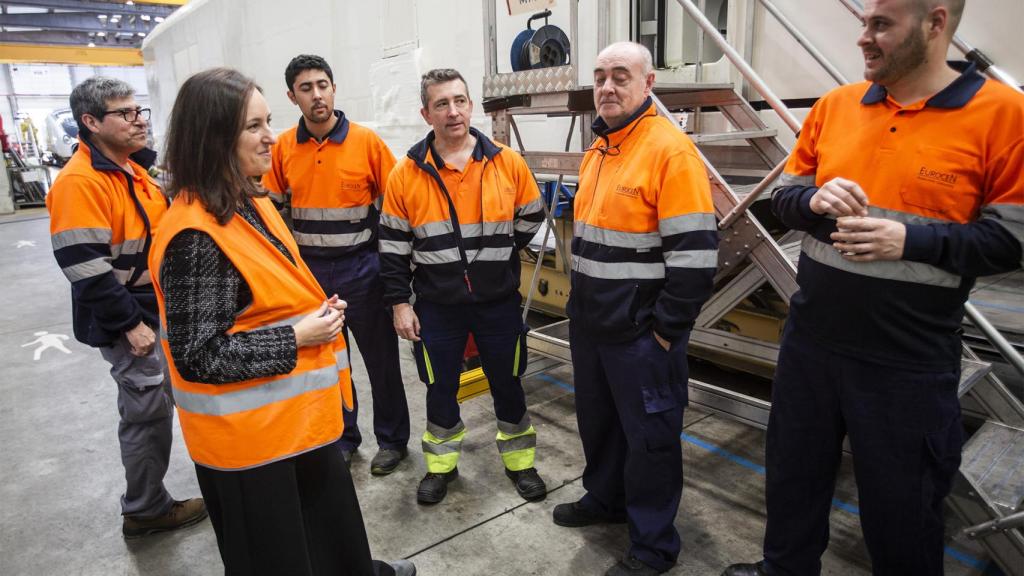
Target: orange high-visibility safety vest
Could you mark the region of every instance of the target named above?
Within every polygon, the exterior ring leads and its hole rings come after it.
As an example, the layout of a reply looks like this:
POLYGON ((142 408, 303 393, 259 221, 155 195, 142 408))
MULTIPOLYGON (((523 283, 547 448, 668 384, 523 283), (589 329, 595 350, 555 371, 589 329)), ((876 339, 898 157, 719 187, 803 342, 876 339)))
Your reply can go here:
MULTIPOLYGON (((296 366, 289 374, 252 379, 229 384, 206 384, 186 381, 177 370, 166 339, 162 341, 183 434, 190 455, 196 463, 215 469, 232 470, 252 468, 315 449, 337 440, 343 431, 342 401, 349 410, 353 406, 349 364, 344 339, 339 337, 333 343, 299 348, 296 366)), ((294 240, 268 198, 251 199, 268 230, 285 245, 297 263, 293 264, 242 217, 236 215, 225 225, 218 224, 215 217, 206 210, 201 201, 187 202, 184 196, 178 196, 165 216, 151 252, 150 261, 162 325, 166 323, 166 307, 159 273, 165 250, 175 235, 188 228, 208 233, 237 269, 251 289, 254 302, 238 316, 229 334, 292 324, 319 308, 326 296, 300 257, 294 240)))

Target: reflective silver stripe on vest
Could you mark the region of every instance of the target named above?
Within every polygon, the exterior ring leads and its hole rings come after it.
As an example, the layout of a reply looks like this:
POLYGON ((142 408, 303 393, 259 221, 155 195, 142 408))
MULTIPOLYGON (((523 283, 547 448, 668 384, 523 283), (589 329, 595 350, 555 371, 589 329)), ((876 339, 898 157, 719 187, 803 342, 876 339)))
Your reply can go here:
POLYGON ((665 263, 649 263, 621 262, 607 263, 574 256, 573 261, 573 269, 580 273, 594 278, 616 280, 643 279, 663 279, 665 275, 665 263))
POLYGON ((210 395, 193 393, 174 388, 173 395, 178 407, 190 413, 217 416, 222 416, 259 408, 278 402, 290 399, 311 391, 320 390, 338 385, 338 367, 332 365, 299 374, 271 381, 258 386, 221 394, 210 395))
POLYGON ((526 233, 534 233, 539 229, 543 221, 533 221, 522 219, 516 219, 514 226, 514 230, 517 232, 526 233))
POLYGON ((372 230, 367 229, 356 233, 332 234, 310 234, 298 232, 292 232, 297 244, 303 246, 328 247, 340 247, 355 246, 369 241, 372 237, 372 230))
POLYGON ((541 211, 543 208, 543 203, 542 199, 538 197, 532 201, 516 208, 514 213, 518 216, 523 216, 532 214, 541 211))
POLYGON ((684 233, 698 231, 717 231, 717 222, 714 214, 710 213, 691 213, 659 220, 659 232, 661 236, 667 236, 684 233))
POLYGON ((958 288, 961 282, 961 277, 947 272, 928 264, 901 260, 891 261, 855 262, 847 260, 831 245, 807 235, 802 242, 801 249, 803 254, 824 265, 851 273, 882 279, 909 282, 951 288, 958 288))
POLYGON ((369 214, 369 205, 343 208, 301 208, 292 206, 292 215, 294 219, 317 221, 355 221, 365 219, 369 214))
POLYGON ((482 222, 482 232, 484 236, 491 236, 502 235, 509 236, 513 234, 513 222, 511 220, 507 221, 482 222))
POLYGON ((80 244, 110 244, 112 237, 112 230, 108 228, 77 228, 67 230, 51 235, 51 241, 53 250, 58 250, 70 246, 80 244))
POLYGON ((633 233, 606 229, 576 221, 574 225, 574 236, 581 237, 585 241, 597 243, 605 246, 636 249, 648 249, 662 246, 661 237, 658 232, 638 233, 633 233))
POLYGON ((350 368, 349 362, 348 351, 349 350, 345 349, 335 353, 335 358, 337 367, 336 370, 339 371, 350 368))
POLYGON ((461 257, 458 248, 450 248, 436 251, 414 251, 412 260, 417 264, 440 264, 456 262, 461 262, 461 257))
POLYGON ((470 223, 468 224, 460 224, 460 233, 463 238, 471 238, 483 236, 483 223, 470 223))
POLYGON ((816 183, 816 174, 806 175, 795 175, 784 172, 776 182, 776 186, 814 186, 816 183))
MULTIPOLYGON (((107 273, 112 271, 112 267, 110 263, 110 258, 106 257, 102 257, 63 268, 62 271, 71 282, 75 282, 107 273)), ((119 281, 123 284, 123 279, 119 281)))
POLYGON ((512 255, 512 247, 503 247, 499 248, 485 248, 478 250, 467 250, 467 260, 471 262, 478 261, 509 261, 512 255))
POLYGON ((293 326, 303 319, 307 315, 298 315, 293 317, 288 318, 271 323, 265 325, 256 329, 266 329, 277 328, 287 326, 293 326))
POLYGON ((385 226, 392 229, 404 232, 410 232, 411 228, 408 221, 405 219, 391 214, 383 213, 380 216, 380 223, 385 226))
POLYGON ((687 251, 670 251, 664 253, 664 257, 667 267, 693 269, 698 269, 717 268, 718 256, 717 250, 689 250, 687 251))
POLYGON ((127 240, 119 244, 113 244, 110 246, 112 257, 116 258, 120 256, 131 256, 137 254, 145 249, 146 238, 141 238, 139 239, 127 240))
POLYGON ((391 254, 408 255, 412 253, 412 246, 411 242, 388 240, 379 240, 379 252, 383 254, 387 253, 391 254))
POLYGON ((445 220, 443 221, 431 222, 413 228, 412 230, 415 236, 420 239, 452 233, 454 230, 450 221, 445 220))

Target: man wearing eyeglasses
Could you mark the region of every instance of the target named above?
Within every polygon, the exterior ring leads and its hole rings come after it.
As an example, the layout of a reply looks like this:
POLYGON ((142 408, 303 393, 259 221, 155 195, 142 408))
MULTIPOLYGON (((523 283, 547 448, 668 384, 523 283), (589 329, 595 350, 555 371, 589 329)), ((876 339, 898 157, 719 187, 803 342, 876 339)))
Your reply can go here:
POLYGON ((202 498, 175 501, 163 485, 171 451, 173 402, 155 330, 158 325, 157 307, 147 262, 151 238, 169 205, 159 186, 147 173, 157 154, 146 147, 149 109, 138 106, 131 86, 120 80, 95 76, 75 87, 69 101, 80 132, 78 148, 56 179, 46 200, 51 218, 51 238, 55 258, 72 286, 73 327, 76 340, 100 350, 118 387, 119 439, 127 486, 121 500, 124 538, 131 539, 196 524, 208 515, 202 498))

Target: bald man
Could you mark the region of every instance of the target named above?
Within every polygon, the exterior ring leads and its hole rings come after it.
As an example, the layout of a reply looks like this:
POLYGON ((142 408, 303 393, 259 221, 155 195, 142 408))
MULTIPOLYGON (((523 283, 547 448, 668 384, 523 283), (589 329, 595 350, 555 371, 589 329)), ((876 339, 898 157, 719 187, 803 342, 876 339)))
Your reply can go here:
POLYGON ((658 575, 675 565, 681 545, 674 523, 680 500, 683 480, 680 436, 687 397, 687 343, 694 321, 711 292, 717 261, 717 230, 706 170, 692 141, 671 122, 658 116, 650 96, 654 80, 650 53, 641 44, 616 43, 601 51, 594 68, 594 103, 599 117, 592 126, 597 138, 583 159, 574 206, 573 263, 568 311, 578 420, 586 461, 582 484, 587 492, 579 502, 559 504, 553 511, 555 524, 577 528, 600 523, 628 523, 631 544, 624 558, 605 573, 611 575, 658 575))
POLYGON ((963 435, 958 397, 963 306, 977 277, 1013 271, 1021 266, 1024 213, 1024 95, 979 75, 973 63, 944 61, 964 5, 962 0, 867 0, 858 44, 864 53, 866 82, 841 87, 824 96, 811 110, 772 201, 773 212, 790 227, 807 232, 799 261, 798 291, 793 297, 778 359, 766 445, 767 524, 762 563, 731 565, 722 576, 818 575, 829 536, 829 515, 844 436, 849 436, 858 491, 861 523, 874 574, 929 576, 943 574, 944 525, 942 504, 959 466, 963 435))

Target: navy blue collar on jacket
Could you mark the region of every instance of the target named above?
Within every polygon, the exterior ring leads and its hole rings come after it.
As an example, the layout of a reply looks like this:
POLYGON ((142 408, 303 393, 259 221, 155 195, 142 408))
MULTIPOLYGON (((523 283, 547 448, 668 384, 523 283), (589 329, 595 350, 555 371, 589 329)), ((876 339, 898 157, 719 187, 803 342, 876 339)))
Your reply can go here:
POLYGON ((642 104, 623 122, 619 125, 614 127, 609 127, 605 120, 599 116, 592 122, 592 130, 595 134, 606 138, 613 133, 622 129, 628 126, 633 122, 646 113, 653 103, 652 99, 649 95, 642 104))
MULTIPOLYGON (((334 109, 333 114, 338 119, 331 131, 327 134, 326 138, 337 144, 342 144, 347 136, 349 129, 349 122, 342 111, 334 109)), ((304 117, 300 117, 297 128, 296 135, 297 142, 301 144, 306 142, 313 138, 311 134, 307 129, 304 117)))
MULTIPOLYGON (((88 146, 90 154, 92 167, 96 170, 101 171, 117 171, 124 172, 123 168, 107 157, 100 151, 85 133, 79 133, 80 140, 88 146)), ((157 152, 149 148, 144 148, 129 155, 130 159, 144 168, 148 170, 155 163, 157 156, 157 152)))
MULTIPOLYGON (((433 129, 425 138, 412 146, 407 153, 408 157, 422 168, 429 151, 434 165, 439 169, 445 166, 443 159, 436 151, 433 144, 436 138, 433 129)), ((480 161, 486 158, 491 161, 502 150, 476 128, 470 127, 469 133, 476 138, 476 144, 472 152, 473 160, 480 161)))
MULTIPOLYGON (((949 109, 961 108, 967 104, 987 81, 977 70, 977 64, 973 62, 961 61, 949 61, 949 66, 960 72, 960 76, 947 86, 926 101, 925 107, 949 109)), ((872 84, 863 97, 861 103, 865 105, 870 105, 884 102, 887 97, 887 90, 879 84, 872 84)))

